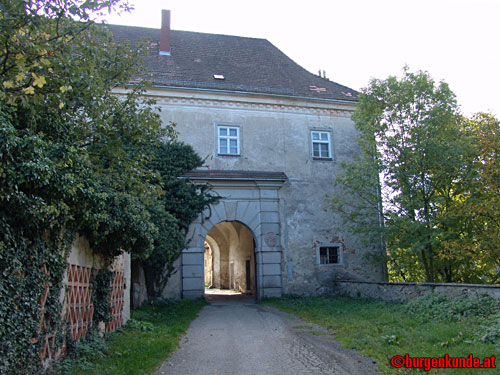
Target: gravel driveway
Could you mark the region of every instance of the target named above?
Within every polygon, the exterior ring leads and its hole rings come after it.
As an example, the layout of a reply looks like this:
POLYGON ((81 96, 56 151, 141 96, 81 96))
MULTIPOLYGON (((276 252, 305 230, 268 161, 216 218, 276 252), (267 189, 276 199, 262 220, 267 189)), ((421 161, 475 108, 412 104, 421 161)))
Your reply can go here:
POLYGON ((201 375, 224 374, 230 375, 251 374, 263 375, 268 374, 318 374, 363 375, 376 374, 376 365, 370 360, 353 350, 343 348, 323 330, 313 325, 304 323, 293 316, 267 306, 259 306, 249 299, 230 300, 226 297, 212 297, 210 304, 202 309, 198 318, 193 321, 185 336, 181 340, 179 349, 157 370, 156 375, 201 375))

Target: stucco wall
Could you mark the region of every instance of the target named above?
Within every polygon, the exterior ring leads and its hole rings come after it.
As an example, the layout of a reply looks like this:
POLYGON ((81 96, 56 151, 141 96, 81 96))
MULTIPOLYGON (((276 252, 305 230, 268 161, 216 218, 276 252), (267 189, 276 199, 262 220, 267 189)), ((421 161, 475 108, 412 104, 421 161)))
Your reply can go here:
POLYGON ((266 213, 266 208, 262 206, 261 223, 274 223, 271 231, 280 237, 282 293, 307 294, 320 294, 332 292, 332 282, 336 279, 383 280, 383 266, 369 263, 364 256, 370 251, 380 251, 378 244, 368 247, 362 245, 360 240, 347 232, 339 215, 326 209, 327 203, 326 195, 333 192, 333 179, 341 172, 340 163, 350 159, 358 152, 355 127, 350 117, 355 107, 351 104, 285 98, 175 90, 171 91, 152 91, 162 109, 163 123, 176 122, 180 140, 191 145, 205 161, 203 168, 213 170, 244 170, 284 172, 289 178, 279 190, 278 211, 272 209, 266 213), (241 156, 218 156, 216 146, 216 125, 238 126, 240 130, 241 156), (331 134, 333 161, 312 160, 311 151, 311 130, 327 131, 331 134), (316 244, 342 242, 343 260, 341 265, 318 266, 316 244))
POLYGON ((181 273, 180 270, 180 257, 173 264, 175 272, 169 279, 165 288, 162 294, 162 298, 173 299, 180 299, 182 295, 181 273))

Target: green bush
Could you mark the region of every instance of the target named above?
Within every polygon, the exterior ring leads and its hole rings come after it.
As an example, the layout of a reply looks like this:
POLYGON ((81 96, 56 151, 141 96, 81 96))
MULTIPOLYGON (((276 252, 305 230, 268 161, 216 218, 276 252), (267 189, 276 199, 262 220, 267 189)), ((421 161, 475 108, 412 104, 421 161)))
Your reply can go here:
POLYGON ((495 315, 493 319, 488 324, 484 324, 479 331, 478 334, 482 342, 489 342, 495 344, 500 350, 500 313, 495 315))
POLYGON ((462 295, 458 297, 449 297, 441 295, 430 294, 428 295, 412 299, 406 305, 407 311, 420 317, 424 320, 445 321, 456 321, 461 320, 466 317, 476 318, 482 318, 490 316, 498 312, 500 308, 500 302, 487 295, 482 295, 478 297, 470 297, 466 295, 462 295))

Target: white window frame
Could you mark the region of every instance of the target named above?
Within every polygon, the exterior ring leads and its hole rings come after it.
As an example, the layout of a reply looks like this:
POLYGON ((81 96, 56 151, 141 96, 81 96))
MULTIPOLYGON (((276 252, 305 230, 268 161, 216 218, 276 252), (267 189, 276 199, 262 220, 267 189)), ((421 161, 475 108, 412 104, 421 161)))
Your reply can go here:
POLYGON ((313 159, 322 160, 333 160, 332 154, 331 135, 330 131, 318 130, 311 130, 310 134, 311 140, 311 154, 313 159), (319 149, 319 155, 314 155, 314 144, 327 144, 328 148, 328 156, 321 155, 321 146, 319 149), (314 133, 318 134, 318 139, 314 139, 314 133), (322 135, 326 135, 327 140, 322 139, 322 135))
POLYGON ((240 128, 236 126, 222 125, 217 125, 217 151, 218 155, 238 156, 241 154, 240 139, 240 128), (236 153, 231 153, 230 142, 232 140, 236 140, 236 153), (221 140, 226 140, 227 152, 221 152, 221 140), (225 129, 227 134, 225 135, 221 135, 221 129, 225 129), (230 135, 231 130, 236 130, 236 135, 230 135))
POLYGON ((342 244, 340 243, 321 243, 316 245, 316 250, 317 264, 321 266, 341 266, 343 263, 343 257, 342 244), (332 248, 337 248, 337 262, 335 263, 329 263, 330 254, 330 250, 329 249, 334 249, 332 248), (321 259, 321 248, 327 248, 328 250, 327 257, 327 262, 322 264, 321 259))

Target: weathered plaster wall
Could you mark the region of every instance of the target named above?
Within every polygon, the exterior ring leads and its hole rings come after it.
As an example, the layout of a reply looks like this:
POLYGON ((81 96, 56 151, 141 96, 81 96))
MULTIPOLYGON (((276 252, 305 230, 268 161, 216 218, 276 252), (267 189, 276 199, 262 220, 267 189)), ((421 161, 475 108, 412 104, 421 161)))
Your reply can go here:
POLYGON ((124 292, 124 300, 122 316, 123 316, 123 325, 130 319, 131 303, 131 255, 128 253, 124 253, 123 256, 124 278, 125 283, 124 292))
POLYGON ((214 245, 217 250, 216 263, 214 267, 215 269, 215 275, 216 283, 215 287, 228 289, 230 288, 229 267, 229 257, 231 240, 234 240, 234 235, 232 239, 228 228, 222 226, 211 228, 207 236, 214 245))
POLYGON ((254 290, 253 286, 255 282, 254 275, 254 263, 255 265, 253 242, 253 237, 250 231, 243 225, 240 223, 236 222, 232 225, 235 225, 238 233, 239 245, 234 253, 235 269, 235 280, 236 282, 235 289, 243 293, 254 290), (250 285, 247 285, 247 280, 246 263, 247 259, 250 263, 250 285))
MULTIPOLYGON (((131 269, 131 276, 132 280, 131 293, 131 305, 132 309, 138 308, 148 297, 144 269, 137 262, 133 262, 131 269)), ((174 263, 175 270, 169 279, 166 286, 161 294, 161 298, 170 299, 180 299, 182 295, 180 271, 180 259, 177 259, 174 263)))
POLYGON ((180 299, 182 296, 182 287, 180 267, 180 257, 173 264, 175 270, 176 270, 174 274, 170 277, 164 290, 162 294, 162 298, 171 299, 180 299))
POLYGON ((103 267, 103 262, 101 257, 92 252, 88 240, 84 236, 76 235, 72 243, 71 247, 71 251, 67 259, 68 263, 86 267, 90 267, 99 269, 103 267))
POLYGON ((487 294, 495 298, 500 300, 500 286, 475 284, 455 284, 433 283, 404 283, 372 282, 339 280, 334 283, 334 288, 335 294, 341 295, 345 295, 357 298, 371 298, 380 299, 388 301, 398 301, 403 302, 413 298, 433 293, 453 297, 461 295, 477 296, 483 294, 487 294))
MULTIPOLYGON (((259 200, 261 235, 272 233, 279 237, 276 248, 281 254, 279 274, 275 274, 274 266, 265 267, 268 271, 272 270, 275 281, 268 285, 280 285, 281 293, 310 294, 332 293, 332 281, 336 279, 383 280, 383 266, 370 264, 365 258, 366 254, 379 249, 378 243, 368 247, 361 245, 361 241, 348 233, 339 215, 326 209, 327 203, 326 195, 333 192, 332 180, 341 172, 340 163, 350 159, 358 152, 355 127, 350 117, 354 108, 353 104, 332 103, 275 97, 266 97, 176 90, 168 92, 152 91, 162 108, 162 118, 165 123, 176 122, 179 133, 179 140, 191 145, 205 160, 204 168, 212 170, 244 170, 285 172, 289 180, 280 188, 275 202, 255 197, 259 200), (216 148, 216 125, 230 125, 240 127, 241 156, 218 156, 216 148), (318 130, 331 132, 333 160, 329 161, 314 160, 311 156, 311 130, 318 130), (337 242, 343 243, 343 263, 339 265, 319 266, 315 244, 337 242)), ((217 192, 233 201, 238 201, 239 189, 221 188, 217 192)))
POLYGON ((206 240, 210 247, 212 251, 213 257, 213 267, 212 286, 215 288, 221 288, 221 278, 220 271, 221 273, 220 251, 219 247, 216 241, 209 235, 207 235, 206 240))
POLYGON ((211 248, 207 243, 205 247, 204 262, 204 276, 205 286, 209 287, 213 286, 213 266, 214 256, 213 252, 211 248))
MULTIPOLYGON (((253 238, 251 232, 242 224, 238 222, 231 222, 227 223, 222 223, 218 225, 230 226, 234 228, 232 232, 231 230, 232 238, 230 236, 229 257, 229 261, 232 277, 230 284, 231 289, 244 293, 247 291, 246 278, 246 260, 253 261, 253 255, 254 251, 253 244, 253 238)), ((249 285, 249 290, 252 290, 252 285, 249 285)), ((252 273, 250 277, 252 278, 252 273)))

